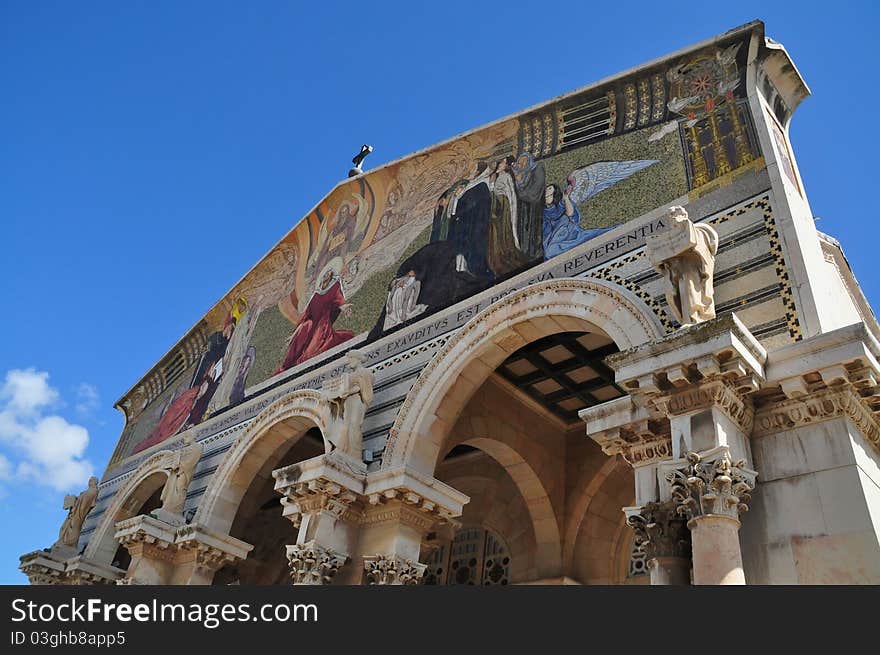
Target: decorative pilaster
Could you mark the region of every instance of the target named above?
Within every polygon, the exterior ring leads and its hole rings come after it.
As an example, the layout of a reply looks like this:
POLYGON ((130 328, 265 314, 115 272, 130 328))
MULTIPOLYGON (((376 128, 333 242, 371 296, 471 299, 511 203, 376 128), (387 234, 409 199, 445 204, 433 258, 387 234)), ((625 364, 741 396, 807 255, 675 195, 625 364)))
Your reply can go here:
POLYGON ((746 468, 743 460, 732 463, 728 448, 721 447, 706 453, 687 452, 683 466, 669 470, 666 475, 676 513, 687 519, 692 536, 694 583, 711 585, 730 584, 745 584, 739 536, 740 513, 747 511, 750 492, 754 489, 757 473, 746 468))
POLYGON ((303 544, 287 545, 286 553, 290 568, 290 574, 294 585, 326 585, 331 584, 338 570, 349 557, 343 553, 338 553, 330 548, 323 548, 314 541, 303 544))
POLYGON ((419 584, 427 566, 412 560, 399 557, 390 557, 380 554, 372 556, 363 557, 366 582, 371 585, 415 585, 419 584))
POLYGON ((690 536, 685 519, 678 514, 672 502, 649 502, 645 506, 639 507, 624 508, 628 525, 633 528, 635 535, 635 546, 645 554, 652 585, 688 585, 690 581, 690 557, 691 553, 690 536))

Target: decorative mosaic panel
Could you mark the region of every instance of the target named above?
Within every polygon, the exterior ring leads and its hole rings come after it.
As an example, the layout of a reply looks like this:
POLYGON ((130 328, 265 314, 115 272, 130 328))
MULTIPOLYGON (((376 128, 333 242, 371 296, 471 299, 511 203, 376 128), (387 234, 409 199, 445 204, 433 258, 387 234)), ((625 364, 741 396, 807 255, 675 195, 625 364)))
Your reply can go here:
MULTIPOLYGON (((734 40, 567 97, 340 184, 288 233, 120 403, 128 421, 110 465, 147 453, 182 431, 230 411, 293 375, 304 375, 352 344, 365 346, 532 268, 554 260, 622 225, 690 195, 715 192, 763 166, 744 97, 745 41, 734 40)), ((613 265, 600 274, 630 287, 672 327, 657 292, 627 280, 613 265)), ((454 328, 447 319, 437 320, 439 334, 454 328)), ((380 436, 385 424, 377 421, 370 429, 380 436)))

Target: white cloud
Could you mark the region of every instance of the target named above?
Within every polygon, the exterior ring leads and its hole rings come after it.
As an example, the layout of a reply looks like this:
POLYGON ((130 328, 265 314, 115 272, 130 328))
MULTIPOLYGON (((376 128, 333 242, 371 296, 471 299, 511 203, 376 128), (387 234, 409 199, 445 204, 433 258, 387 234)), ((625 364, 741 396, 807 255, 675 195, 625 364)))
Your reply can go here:
POLYGON ((48 385, 49 374, 45 372, 39 372, 32 368, 24 370, 14 369, 7 372, 5 380, 0 392, 0 397, 5 403, 4 411, 10 411, 20 415, 32 415, 42 408, 54 404, 58 399, 58 392, 48 385))
POLYGON ((81 383, 76 390, 77 401, 76 408, 77 413, 84 416, 88 416, 100 406, 100 397, 97 388, 90 384, 86 383, 81 383))
MULTIPOLYGON (((59 401, 58 391, 49 386, 49 373, 30 368, 23 370, 15 369, 7 372, 5 381, 0 389, 0 443, 7 447, 6 454, 0 453, 0 480, 27 480, 51 487, 59 491, 79 491, 93 473, 93 465, 83 457, 89 441, 88 429, 72 423, 63 417, 50 411, 59 401)), ((97 391, 88 384, 90 388, 97 399, 97 391)))

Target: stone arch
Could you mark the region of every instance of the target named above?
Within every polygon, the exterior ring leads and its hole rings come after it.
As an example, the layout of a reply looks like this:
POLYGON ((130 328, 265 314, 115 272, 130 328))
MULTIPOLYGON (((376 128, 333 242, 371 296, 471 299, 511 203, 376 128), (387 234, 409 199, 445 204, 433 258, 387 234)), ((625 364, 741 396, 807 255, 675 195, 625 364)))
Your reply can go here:
MULTIPOLYGON (((559 526, 550 497, 542 481, 530 462, 516 449, 501 439, 497 438, 475 436, 458 441, 456 443, 474 447, 485 453, 503 467, 514 483, 527 507, 531 521, 537 547, 535 559, 538 577, 548 577, 559 573, 561 566, 561 546, 559 526)), ((520 443, 527 447, 529 442, 519 439, 520 443)))
POLYGON ((101 564, 111 564, 118 545, 115 538, 116 524, 120 521, 133 517, 149 498, 164 485, 168 477, 174 452, 170 450, 162 450, 155 453, 141 463, 115 495, 100 519, 84 553, 84 557, 101 564))
POLYGON ((634 486, 632 468, 611 459, 601 469, 606 475, 597 474, 587 490, 574 501, 579 506, 580 515, 576 517, 577 529, 573 531, 571 524, 566 532, 566 574, 586 584, 619 584, 625 581, 629 552, 623 547, 632 542, 626 538, 633 534, 626 524, 622 508, 634 504, 634 486))
POLYGON ((576 497, 570 500, 569 520, 565 531, 565 537, 563 543, 563 564, 566 571, 570 571, 574 555, 575 545, 584 519, 587 515, 590 504, 607 478, 619 467, 624 466, 617 458, 607 458, 598 471, 586 471, 580 475, 574 488, 579 490, 576 497))
POLYGON ((310 428, 318 428, 324 435, 330 418, 328 403, 319 391, 304 388, 276 401, 263 410, 237 440, 212 477, 194 518, 194 522, 222 534, 229 533, 243 497, 256 478, 269 476, 274 465, 272 458, 284 445, 293 446, 310 428))
POLYGON ((662 337, 665 333, 659 319, 640 299, 623 287, 603 280, 565 278, 535 284, 516 292, 477 315, 448 340, 422 371, 406 398, 391 429, 383 458, 383 468, 405 465, 426 473, 432 473, 437 456, 458 415, 473 393, 508 356, 524 345, 550 334, 568 331, 589 331, 605 333, 622 351, 662 337))

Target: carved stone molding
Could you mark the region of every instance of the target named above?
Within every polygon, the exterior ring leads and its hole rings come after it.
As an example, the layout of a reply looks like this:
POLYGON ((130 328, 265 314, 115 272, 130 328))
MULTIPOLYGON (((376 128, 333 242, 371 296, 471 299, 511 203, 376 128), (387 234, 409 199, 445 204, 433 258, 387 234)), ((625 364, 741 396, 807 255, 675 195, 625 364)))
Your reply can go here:
POLYGON ((28 578, 31 584, 44 585, 81 585, 112 584, 119 578, 124 575, 124 571, 108 566, 95 563, 81 555, 77 555, 64 559, 58 557, 58 552, 48 551, 35 551, 20 558, 20 569, 28 578))
POLYGON ((628 525, 633 528, 635 535, 634 546, 644 552, 650 564, 650 560, 659 557, 672 557, 689 558, 691 549, 690 544, 690 533, 686 526, 687 520, 677 512, 673 502, 668 501, 663 503, 650 502, 640 507, 624 508, 628 525))
POLYGON ((149 559, 172 563, 192 562, 197 570, 214 572, 226 564, 245 558, 253 546, 228 535, 222 535, 209 530, 198 524, 189 524, 181 526, 169 524, 150 516, 138 516, 115 524, 117 528, 116 538, 133 556, 137 554, 149 559))
POLYGON ((754 412, 751 402, 728 381, 720 378, 716 378, 692 384, 682 389, 666 394, 656 394, 649 398, 648 403, 667 416, 681 415, 715 407, 719 409, 745 434, 749 434, 753 428, 754 412))
POLYGON ((339 451, 333 452, 275 470, 271 473, 275 479, 275 491, 282 494, 283 515, 296 525, 300 525, 301 517, 305 514, 327 512, 335 518, 353 522, 358 521, 359 513, 356 503, 363 494, 366 474, 366 465, 339 451))
POLYGON ((55 560, 48 551, 33 551, 25 555, 21 556, 19 569, 27 576, 31 585, 54 585, 63 584, 62 578, 64 570, 64 562, 55 560))
POLYGON ((764 406, 756 413, 753 437, 761 437, 783 431, 842 417, 850 418, 870 443, 880 449, 880 427, 875 415, 865 404, 861 395, 853 388, 848 385, 842 388, 815 391, 807 395, 801 395, 764 406))
POLYGON ((333 549, 320 547, 314 540, 303 544, 287 545, 286 554, 290 569, 290 574, 294 585, 323 585, 331 583, 338 570, 349 559, 346 554, 334 551, 333 549))
POLYGON ((380 554, 364 558, 364 565, 366 580, 369 585, 418 585, 428 566, 409 559, 405 559, 395 556, 391 557, 380 554))
POLYGON ((648 464, 672 458, 672 447, 668 420, 641 420, 635 422, 594 433, 589 434, 600 446, 606 455, 621 455, 626 462, 633 466, 648 464))
POLYGON ((750 499, 750 492, 754 489, 757 473, 746 468, 744 461, 732 462, 727 447, 720 447, 704 453, 688 452, 682 465, 667 471, 666 479, 670 485, 672 502, 676 512, 689 521, 695 517, 709 515, 719 515, 738 520, 740 513, 748 510, 747 503, 750 499))

